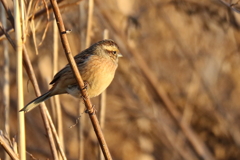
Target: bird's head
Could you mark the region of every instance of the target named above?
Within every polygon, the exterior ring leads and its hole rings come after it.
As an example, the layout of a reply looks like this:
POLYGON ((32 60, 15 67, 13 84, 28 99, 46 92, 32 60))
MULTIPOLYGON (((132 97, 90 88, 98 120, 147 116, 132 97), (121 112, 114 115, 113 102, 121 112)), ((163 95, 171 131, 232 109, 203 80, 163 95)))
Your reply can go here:
POLYGON ((122 54, 120 53, 118 45, 112 40, 110 39, 107 39, 100 41, 94 44, 95 51, 97 52, 94 52, 100 56, 104 56, 105 58, 105 56, 110 58, 115 62, 117 62, 119 57, 122 57, 122 54))

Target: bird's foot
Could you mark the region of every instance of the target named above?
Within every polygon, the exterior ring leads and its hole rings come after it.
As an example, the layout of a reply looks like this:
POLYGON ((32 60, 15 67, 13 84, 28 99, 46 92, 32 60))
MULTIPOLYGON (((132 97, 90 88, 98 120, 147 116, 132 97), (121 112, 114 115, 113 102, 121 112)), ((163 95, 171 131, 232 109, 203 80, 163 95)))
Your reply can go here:
POLYGON ((82 90, 87 90, 89 84, 87 83, 89 82, 84 82, 84 88, 83 86, 82 90))
POLYGON ((91 109, 87 109, 86 108, 85 113, 89 113, 87 114, 92 115, 96 114, 97 110, 96 111, 95 104, 94 106, 93 104, 91 109))

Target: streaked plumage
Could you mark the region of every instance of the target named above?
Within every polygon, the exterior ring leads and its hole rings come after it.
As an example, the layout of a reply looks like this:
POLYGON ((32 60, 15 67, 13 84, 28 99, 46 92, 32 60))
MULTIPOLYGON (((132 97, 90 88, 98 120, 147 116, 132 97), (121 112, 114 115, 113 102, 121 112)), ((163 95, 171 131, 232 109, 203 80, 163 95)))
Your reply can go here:
MULTIPOLYGON (((83 80, 86 85, 89 98, 97 96, 103 92, 110 84, 114 77, 118 64, 118 57, 122 57, 121 53, 119 52, 119 48, 117 44, 112 40, 103 40, 96 43, 91 46, 74 57, 83 80)), ((60 94, 68 93, 75 97, 79 98, 81 97, 81 93, 79 89, 76 81, 71 69, 70 65, 68 64, 56 74, 50 84, 54 86, 46 93, 30 102, 23 109, 19 110, 27 112, 34 108, 40 103, 46 100, 52 96, 60 94)))

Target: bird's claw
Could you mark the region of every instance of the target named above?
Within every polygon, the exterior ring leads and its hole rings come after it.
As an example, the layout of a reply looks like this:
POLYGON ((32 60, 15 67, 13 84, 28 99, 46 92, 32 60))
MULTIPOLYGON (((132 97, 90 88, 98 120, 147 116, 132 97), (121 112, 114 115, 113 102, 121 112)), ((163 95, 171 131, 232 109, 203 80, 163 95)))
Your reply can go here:
POLYGON ((90 114, 88 115, 92 115, 96 114, 97 109, 96 111, 95 106, 96 105, 92 105, 92 108, 90 109, 86 109, 85 112, 86 113, 90 114))
POLYGON ((82 90, 87 90, 88 86, 88 82, 84 82, 84 88, 83 86, 82 90))

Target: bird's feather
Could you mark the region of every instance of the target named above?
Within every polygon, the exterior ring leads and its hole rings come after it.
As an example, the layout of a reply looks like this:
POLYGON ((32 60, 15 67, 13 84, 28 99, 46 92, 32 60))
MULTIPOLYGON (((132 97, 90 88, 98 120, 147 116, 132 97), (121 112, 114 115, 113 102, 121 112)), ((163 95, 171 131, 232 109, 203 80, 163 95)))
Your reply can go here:
POLYGON ((24 108, 19 111, 19 112, 24 111, 25 113, 28 112, 34 108, 39 104, 44 101, 48 99, 52 96, 51 94, 51 90, 49 91, 48 92, 44 94, 39 97, 38 97, 32 101, 27 104, 24 108))

